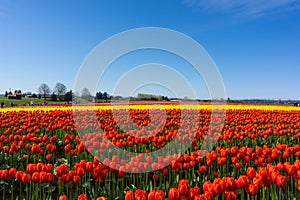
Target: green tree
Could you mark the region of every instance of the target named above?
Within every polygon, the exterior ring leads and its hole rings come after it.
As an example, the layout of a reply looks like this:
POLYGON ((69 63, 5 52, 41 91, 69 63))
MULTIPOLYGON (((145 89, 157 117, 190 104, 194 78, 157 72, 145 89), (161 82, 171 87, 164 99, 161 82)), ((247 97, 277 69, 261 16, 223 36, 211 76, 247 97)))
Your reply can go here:
POLYGON ((103 99, 103 95, 102 92, 97 92, 96 95, 96 99, 99 100, 103 99))
POLYGON ((73 97, 73 93, 71 89, 70 91, 68 91, 65 95, 65 101, 72 101, 73 97))
POLYGON ((103 94, 103 98, 105 101, 106 103, 109 98, 109 96, 107 92, 104 92, 103 94))
POLYGON ((57 95, 53 92, 51 96, 51 101, 57 101, 57 95))

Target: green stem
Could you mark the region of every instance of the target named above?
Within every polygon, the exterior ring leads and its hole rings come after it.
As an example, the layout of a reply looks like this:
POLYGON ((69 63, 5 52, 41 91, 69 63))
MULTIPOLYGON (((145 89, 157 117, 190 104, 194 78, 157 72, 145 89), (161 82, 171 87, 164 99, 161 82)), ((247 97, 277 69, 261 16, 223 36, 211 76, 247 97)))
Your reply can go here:
POLYGON ((32 196, 31 193, 32 195, 32 190, 31 192, 32 189, 31 188, 32 184, 30 180, 29 189, 29 194, 28 198, 32 196))
MULTIPOLYGON (((35 198, 38 199, 39 199, 39 185, 38 187, 39 183, 35 183, 35 198)), ((33 185, 33 187, 34 187, 34 186, 33 185)))
POLYGON ((27 183, 26 188, 26 199, 29 199, 28 184, 27 183))
POLYGON ((279 200, 281 200, 282 190, 283 189, 279 188, 279 200))
POLYGON ((69 194, 69 186, 70 185, 66 184, 66 193, 69 194))
POLYGON ((20 199, 22 200, 22 184, 20 180, 19 185, 20 195, 20 199))
POLYGON ((14 180, 12 180, 12 186, 11 199, 12 200, 14 199, 14 190, 13 192, 14 188, 14 180))
POLYGON ((79 194, 78 192, 79 188, 78 189, 78 184, 76 184, 76 196, 80 195, 79 194))
POLYGON ((4 190, 6 190, 5 185, 4 183, 3 194, 3 200, 5 199, 5 195, 6 191, 4 190))
POLYGON ((244 199, 244 189, 241 189, 241 199, 244 199))

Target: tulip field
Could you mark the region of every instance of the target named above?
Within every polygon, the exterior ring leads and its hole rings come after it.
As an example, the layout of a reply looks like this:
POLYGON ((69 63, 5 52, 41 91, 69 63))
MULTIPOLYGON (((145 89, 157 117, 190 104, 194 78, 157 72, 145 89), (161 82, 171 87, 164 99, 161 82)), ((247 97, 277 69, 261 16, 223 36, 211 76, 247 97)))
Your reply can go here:
POLYGON ((226 114, 223 121, 219 120, 222 125, 220 129, 214 127, 210 128, 212 112, 209 105, 188 104, 183 106, 167 104, 156 107, 147 104, 127 106, 119 105, 114 111, 110 105, 102 105, 89 109, 83 106, 76 114, 70 105, 4 108, 0 110, 0 199, 37 200, 87 200, 113 199, 140 200, 185 200, 234 200, 238 199, 257 200, 262 199, 275 200, 300 199, 300 108, 290 106, 226 105, 226 114), (152 157, 148 152, 155 152, 168 146, 177 137, 170 149, 178 149, 189 140, 188 147, 178 154, 169 154, 164 157, 152 157), (114 155, 113 147, 123 150, 114 155), (136 153, 131 158, 127 152, 136 153), (213 132, 221 132, 217 137, 213 132), (183 113, 188 115, 183 120, 183 113), (126 112, 130 118, 124 117, 126 112), (116 119, 122 122, 117 123, 116 119))

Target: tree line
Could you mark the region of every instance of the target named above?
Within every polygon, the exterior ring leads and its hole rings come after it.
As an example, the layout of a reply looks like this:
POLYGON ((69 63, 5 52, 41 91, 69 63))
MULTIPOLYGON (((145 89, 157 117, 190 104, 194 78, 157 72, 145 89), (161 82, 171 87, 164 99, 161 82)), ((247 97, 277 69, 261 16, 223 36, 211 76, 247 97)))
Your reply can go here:
MULTIPOLYGON (((58 101, 56 100, 63 101, 72 101, 73 97, 74 99, 75 94, 73 94, 72 90, 68 91, 67 92, 67 88, 64 84, 60 83, 57 83, 54 88, 53 91, 46 83, 42 83, 39 87, 38 90, 39 94, 41 94, 44 99, 49 98, 52 100, 50 101, 58 101)), ((112 98, 111 97, 107 92, 97 92, 95 96, 93 96, 87 88, 84 88, 81 92, 81 94, 77 95, 76 96, 89 101, 96 100, 103 100, 107 102, 108 101, 112 98)))
POLYGON ((72 101, 73 95, 73 94, 72 90, 67 91, 67 87, 64 84, 60 83, 56 83, 52 91, 51 88, 46 83, 42 83, 38 88, 38 93, 43 97, 45 102, 46 102, 47 98, 50 98, 52 102, 53 101, 72 101))
MULTIPOLYGON (((47 100, 56 101, 69 101, 67 102, 74 100, 74 97, 78 98, 78 97, 84 100, 88 101, 105 102, 109 102, 113 99, 114 100, 121 100, 126 98, 127 97, 117 96, 113 97, 107 92, 103 92, 99 91, 94 95, 93 96, 87 88, 83 89, 79 95, 78 91, 75 95, 72 90, 67 90, 67 87, 62 83, 59 82, 55 84, 55 85, 52 90, 49 85, 45 83, 43 83, 37 88, 38 94, 34 94, 34 93, 29 97, 35 98, 39 98, 39 99, 43 98, 46 103, 47 100)), ((130 97, 130 99, 139 100, 163 101, 167 101, 169 100, 167 96, 156 95, 152 94, 147 94, 139 93, 137 97, 130 97)), ((5 95, 6 97, 11 94, 13 93, 11 92, 6 92, 5 95)), ((21 90, 16 90, 15 93, 21 93, 21 90)))
POLYGON ((149 94, 139 93, 137 97, 138 100, 143 100, 158 101, 167 101, 170 99, 166 96, 159 95, 149 94))
POLYGON ((61 83, 57 83, 53 89, 53 91, 46 83, 42 83, 39 87, 38 90, 39 94, 43 97, 45 101, 50 98, 51 101, 72 101, 74 98, 74 96, 90 101, 97 100, 102 100, 106 102, 108 102, 111 98, 111 96, 106 92, 97 92, 95 96, 93 96, 87 88, 84 88, 79 95, 75 95, 72 90, 67 91, 67 87, 63 84, 61 83))

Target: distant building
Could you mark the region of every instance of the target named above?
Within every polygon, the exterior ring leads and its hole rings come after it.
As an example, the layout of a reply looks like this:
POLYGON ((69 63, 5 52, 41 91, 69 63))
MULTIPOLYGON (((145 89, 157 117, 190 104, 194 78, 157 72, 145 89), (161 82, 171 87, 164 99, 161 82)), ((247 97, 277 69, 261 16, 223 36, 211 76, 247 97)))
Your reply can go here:
POLYGON ((14 94, 10 93, 7 95, 7 98, 10 99, 14 99, 21 100, 22 98, 22 94, 21 90, 15 90, 14 94))

